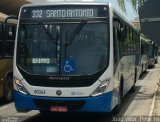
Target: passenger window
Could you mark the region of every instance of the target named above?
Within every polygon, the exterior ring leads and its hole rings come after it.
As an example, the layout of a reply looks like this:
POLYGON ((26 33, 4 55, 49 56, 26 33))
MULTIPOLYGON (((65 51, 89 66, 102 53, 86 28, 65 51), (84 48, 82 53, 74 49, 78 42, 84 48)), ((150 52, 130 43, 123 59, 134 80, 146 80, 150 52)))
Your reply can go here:
POLYGON ((0 42, 0 56, 3 57, 9 56, 13 56, 14 44, 13 42, 0 42))
POLYGON ((0 23, 0 40, 1 42, 4 38, 3 37, 4 34, 3 33, 3 23, 0 23))
POLYGON ((118 29, 115 27, 113 27, 113 37, 114 41, 113 39, 114 43, 114 63, 115 65, 118 64, 119 58, 119 42, 118 33, 118 29))
POLYGON ((14 41, 15 39, 16 30, 16 26, 12 25, 7 25, 7 29, 5 30, 7 30, 6 34, 7 38, 7 40, 11 40, 14 41))

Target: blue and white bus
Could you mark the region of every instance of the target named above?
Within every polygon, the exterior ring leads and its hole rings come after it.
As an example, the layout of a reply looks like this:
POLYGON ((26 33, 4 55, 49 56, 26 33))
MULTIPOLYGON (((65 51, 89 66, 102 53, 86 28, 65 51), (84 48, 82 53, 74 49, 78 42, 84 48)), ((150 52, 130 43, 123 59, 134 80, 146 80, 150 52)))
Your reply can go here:
POLYGON ((158 47, 154 42, 150 41, 148 44, 148 66, 153 68, 154 67, 157 62, 158 64, 158 47))
POLYGON ((39 110, 42 112, 46 111, 57 112, 111 112, 114 108, 118 108, 121 102, 121 98, 130 90, 133 90, 137 79, 137 70, 136 68, 139 60, 135 56, 140 53, 140 38, 139 31, 126 19, 121 15, 108 3, 71 3, 59 3, 36 5, 25 5, 20 9, 18 28, 17 32, 14 56, 14 90, 15 106, 17 110, 39 110))
POLYGON ((141 70, 140 69, 141 73, 142 74, 147 71, 148 67, 148 60, 149 56, 148 58, 148 52, 149 48, 148 47, 150 40, 146 38, 142 33, 140 37, 141 49, 141 66, 140 64, 141 70))

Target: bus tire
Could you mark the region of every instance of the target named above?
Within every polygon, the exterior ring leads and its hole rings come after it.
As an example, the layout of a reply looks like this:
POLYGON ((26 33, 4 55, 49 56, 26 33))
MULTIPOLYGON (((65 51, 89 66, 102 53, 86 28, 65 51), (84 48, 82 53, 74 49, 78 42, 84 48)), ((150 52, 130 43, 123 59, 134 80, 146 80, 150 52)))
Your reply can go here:
POLYGON ((115 115, 119 113, 121 108, 120 104, 121 104, 123 93, 123 84, 124 82, 123 77, 121 77, 119 89, 118 99, 118 103, 113 110, 112 113, 115 115))
POLYGON ((6 80, 5 78, 4 91, 4 99, 8 102, 9 102, 13 100, 13 81, 12 76, 7 76, 6 80))

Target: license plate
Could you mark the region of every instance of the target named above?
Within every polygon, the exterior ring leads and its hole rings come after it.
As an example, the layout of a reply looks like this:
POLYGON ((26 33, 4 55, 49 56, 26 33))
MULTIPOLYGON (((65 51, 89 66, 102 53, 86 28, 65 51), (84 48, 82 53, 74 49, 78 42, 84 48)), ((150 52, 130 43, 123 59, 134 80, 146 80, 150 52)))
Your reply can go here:
POLYGON ((55 112, 67 112, 68 110, 67 106, 51 106, 50 109, 50 111, 55 112))

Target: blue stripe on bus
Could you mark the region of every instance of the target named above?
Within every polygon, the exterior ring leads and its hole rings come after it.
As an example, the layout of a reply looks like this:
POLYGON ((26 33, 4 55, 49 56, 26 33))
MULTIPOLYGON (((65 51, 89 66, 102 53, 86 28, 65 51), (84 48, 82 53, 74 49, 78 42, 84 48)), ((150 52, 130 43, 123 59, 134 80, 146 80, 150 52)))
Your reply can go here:
POLYGON ((75 98, 56 98, 46 97, 30 96, 24 95, 16 91, 14 91, 15 105, 16 108, 19 109, 37 110, 42 110, 36 106, 33 100, 34 99, 47 100, 51 100, 55 101, 59 100, 64 101, 70 101, 70 100, 74 101, 81 100, 85 101, 85 102, 84 106, 80 109, 79 110, 75 110, 75 111, 84 112, 111 112, 112 104, 111 105, 113 94, 112 92, 107 93, 100 96, 95 97, 91 97, 75 98))

